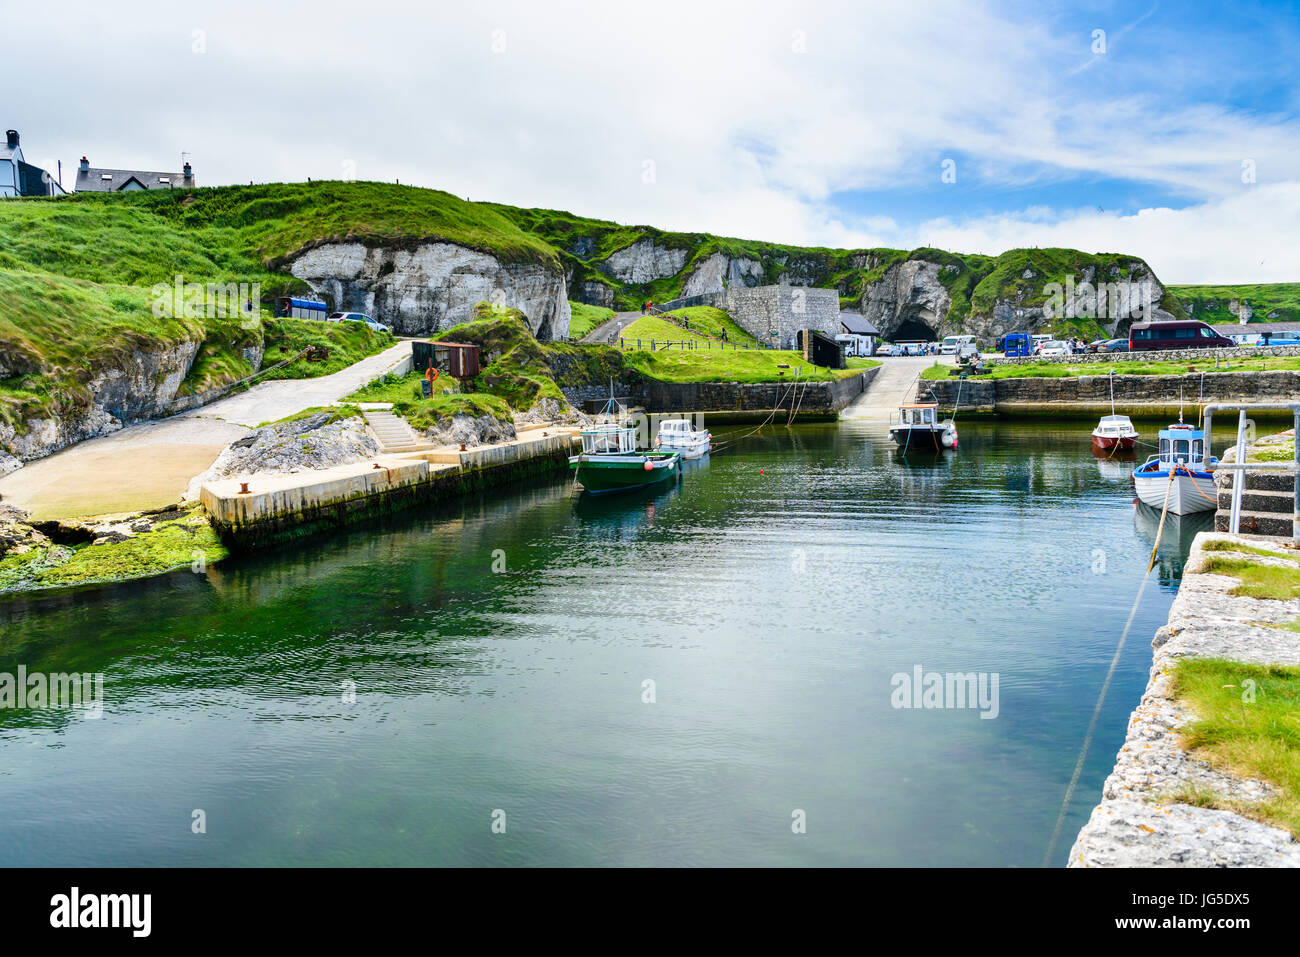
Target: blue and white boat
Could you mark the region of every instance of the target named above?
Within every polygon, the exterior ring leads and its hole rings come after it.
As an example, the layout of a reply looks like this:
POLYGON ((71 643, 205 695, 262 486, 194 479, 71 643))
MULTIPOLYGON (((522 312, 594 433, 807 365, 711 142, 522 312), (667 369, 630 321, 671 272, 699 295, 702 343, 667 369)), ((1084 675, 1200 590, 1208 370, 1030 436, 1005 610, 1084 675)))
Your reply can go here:
POLYGON ((1134 487, 1140 500, 1158 511, 1164 508, 1167 496, 1169 514, 1182 515, 1217 509, 1217 489, 1210 468, 1218 462, 1217 458, 1206 459, 1207 443, 1204 431, 1179 422, 1159 432, 1159 451, 1133 472, 1134 487))

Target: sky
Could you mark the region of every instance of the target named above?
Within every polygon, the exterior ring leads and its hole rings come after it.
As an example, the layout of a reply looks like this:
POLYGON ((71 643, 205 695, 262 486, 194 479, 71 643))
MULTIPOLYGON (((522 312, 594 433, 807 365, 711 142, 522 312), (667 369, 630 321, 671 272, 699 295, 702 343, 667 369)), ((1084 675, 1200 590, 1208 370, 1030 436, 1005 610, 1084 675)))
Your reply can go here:
POLYGON ((19 128, 27 160, 52 168, 61 159, 66 187, 83 153, 93 166, 173 171, 187 155, 201 185, 354 178, 434 187, 476 200, 559 209, 618 222, 811 246, 915 248, 991 253, 1022 246, 1059 246, 1143 256, 1166 283, 1300 282, 1300 2, 979 3, 972 0, 563 2, 506 2, 186 3, 160 16, 152 4, 65 2, 55 23, 6 44, 5 128, 19 128))

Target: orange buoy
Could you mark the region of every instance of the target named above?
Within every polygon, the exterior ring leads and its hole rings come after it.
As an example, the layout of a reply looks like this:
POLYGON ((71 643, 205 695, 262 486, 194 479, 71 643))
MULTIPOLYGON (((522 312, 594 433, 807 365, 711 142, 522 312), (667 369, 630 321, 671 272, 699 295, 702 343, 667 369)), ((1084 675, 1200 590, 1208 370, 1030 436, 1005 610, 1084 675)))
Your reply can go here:
POLYGON ((654 468, 653 464, 649 459, 644 464, 644 469, 650 472, 654 468))

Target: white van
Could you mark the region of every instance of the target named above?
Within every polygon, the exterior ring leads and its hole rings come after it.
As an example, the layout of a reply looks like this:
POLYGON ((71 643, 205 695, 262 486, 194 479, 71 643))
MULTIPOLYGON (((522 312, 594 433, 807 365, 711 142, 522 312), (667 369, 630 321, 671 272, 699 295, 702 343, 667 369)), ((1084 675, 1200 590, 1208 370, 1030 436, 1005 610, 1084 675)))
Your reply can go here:
POLYGON ((964 344, 974 344, 976 337, 972 335, 951 335, 943 339, 939 350, 941 355, 956 355, 960 353, 964 344))

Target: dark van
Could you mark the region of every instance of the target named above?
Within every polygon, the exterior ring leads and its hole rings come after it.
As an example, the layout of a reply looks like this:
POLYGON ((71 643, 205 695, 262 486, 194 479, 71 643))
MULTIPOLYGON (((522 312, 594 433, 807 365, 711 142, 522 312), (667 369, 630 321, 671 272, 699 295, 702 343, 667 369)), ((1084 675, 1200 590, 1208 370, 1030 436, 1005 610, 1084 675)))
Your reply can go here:
POLYGON ((1205 348, 1221 348, 1236 347, 1233 340, 1218 333, 1210 326, 1200 321, 1135 322, 1130 329, 1129 342, 1130 350, 1171 350, 1205 348))

